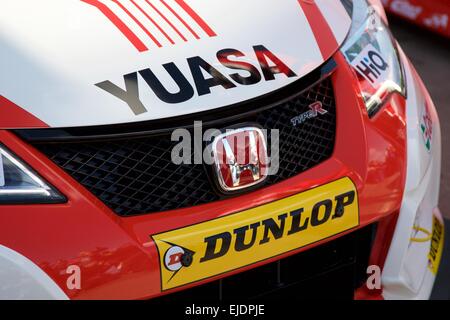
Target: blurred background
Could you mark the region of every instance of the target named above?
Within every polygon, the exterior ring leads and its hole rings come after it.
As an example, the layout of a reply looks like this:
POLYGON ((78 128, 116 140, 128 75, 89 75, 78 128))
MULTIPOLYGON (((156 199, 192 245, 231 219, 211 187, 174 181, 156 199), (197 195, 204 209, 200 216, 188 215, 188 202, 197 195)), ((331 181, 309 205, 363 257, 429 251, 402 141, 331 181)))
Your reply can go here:
POLYGON ((442 130, 443 161, 442 167, 440 209, 446 217, 446 229, 444 254, 442 260, 432 299, 443 299, 450 300, 450 183, 450 83, 449 79, 450 75, 450 39, 443 36, 413 25, 410 22, 391 16, 389 18, 392 31, 399 42, 403 49, 411 60, 425 83, 435 103, 439 113, 442 130))

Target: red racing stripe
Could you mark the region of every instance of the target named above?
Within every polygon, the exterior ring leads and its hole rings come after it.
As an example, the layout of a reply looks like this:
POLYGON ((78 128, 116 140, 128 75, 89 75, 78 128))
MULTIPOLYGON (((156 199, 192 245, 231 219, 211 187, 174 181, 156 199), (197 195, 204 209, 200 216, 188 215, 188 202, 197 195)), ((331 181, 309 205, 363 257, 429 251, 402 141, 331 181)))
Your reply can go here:
POLYGON ((136 24, 147 34, 158 47, 162 47, 162 46, 158 40, 151 34, 149 30, 145 28, 145 27, 129 10, 117 0, 111 0, 120 7, 136 24))
POLYGON ((338 47, 337 41, 329 25, 318 7, 313 0, 298 0, 299 3, 304 13, 307 18, 315 37, 321 51, 322 55, 324 59, 328 59, 335 52, 338 47))
POLYGON ((0 128, 10 128, 8 129, 17 128, 45 128, 49 127, 48 125, 17 105, 12 102, 4 97, 5 96, 0 95, 0 128))
POLYGON ((187 23, 172 7, 167 4, 165 0, 160 0, 163 5, 173 14, 174 14, 181 23, 193 34, 196 39, 200 39, 200 38, 197 34, 187 23))
POLYGON ((212 37, 216 36, 216 34, 210 27, 184 0, 176 0, 177 4, 181 7, 191 16, 193 20, 195 20, 200 27, 208 34, 208 36, 212 37))
POLYGON ((101 11, 123 34, 136 48, 140 52, 147 51, 148 49, 144 43, 138 38, 134 32, 129 29, 123 21, 119 18, 104 4, 97 0, 80 0, 95 7, 101 11))
POLYGON ((175 44, 173 40, 170 37, 156 22, 156 21, 151 18, 137 3, 133 0, 130 1, 139 9, 142 14, 146 16, 146 18, 150 20, 155 26, 168 40, 171 44, 175 44))
POLYGON ((179 30, 172 24, 168 18, 163 15, 163 13, 154 6, 149 0, 144 0, 148 3, 147 4, 151 6, 153 10, 155 10, 167 24, 169 24, 180 37, 185 41, 187 41, 187 40, 179 30))

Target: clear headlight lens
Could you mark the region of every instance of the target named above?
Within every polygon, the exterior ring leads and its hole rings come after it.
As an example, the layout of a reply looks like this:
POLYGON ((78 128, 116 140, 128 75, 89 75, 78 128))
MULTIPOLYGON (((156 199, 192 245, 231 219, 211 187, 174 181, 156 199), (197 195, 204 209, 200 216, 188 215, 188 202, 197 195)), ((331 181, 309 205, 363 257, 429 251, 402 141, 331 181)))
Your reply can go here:
POLYGON ((40 178, 35 172, 21 161, 2 145, 0 145, 0 204, 32 204, 55 203, 61 203, 66 201, 66 198, 40 178))
POLYGON ((398 53, 396 44, 389 30, 377 13, 374 8, 369 5, 366 0, 355 0, 353 3, 353 21, 351 30, 349 35, 341 50, 347 60, 352 67, 358 77, 360 89, 370 117, 374 116, 381 108, 390 95, 395 92, 402 94, 406 97, 405 83, 403 69, 398 53))

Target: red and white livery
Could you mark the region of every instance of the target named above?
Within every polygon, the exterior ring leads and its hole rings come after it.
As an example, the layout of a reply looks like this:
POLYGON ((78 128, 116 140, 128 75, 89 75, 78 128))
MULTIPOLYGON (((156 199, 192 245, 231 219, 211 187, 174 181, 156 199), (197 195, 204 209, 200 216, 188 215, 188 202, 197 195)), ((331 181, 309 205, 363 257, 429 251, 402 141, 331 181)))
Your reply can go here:
MULTIPOLYGON (((0 17, 0 299, 145 299, 189 295, 200 298, 239 297, 282 295, 305 297, 329 295, 360 299, 429 299, 442 255, 444 232, 438 201, 441 166, 441 136, 438 115, 425 86, 389 30, 382 2, 375 0, 204 1, 200 0, 3 0, 0 17), (186 133, 189 138, 193 156, 178 149, 186 133), (233 148, 232 139, 242 137, 243 144, 233 148), (211 164, 203 160, 212 146, 211 164), (208 129, 217 132, 206 139, 208 129)), ((444 18, 422 17, 442 27, 444 18)), ((448 27, 439 30, 448 36, 448 27)))

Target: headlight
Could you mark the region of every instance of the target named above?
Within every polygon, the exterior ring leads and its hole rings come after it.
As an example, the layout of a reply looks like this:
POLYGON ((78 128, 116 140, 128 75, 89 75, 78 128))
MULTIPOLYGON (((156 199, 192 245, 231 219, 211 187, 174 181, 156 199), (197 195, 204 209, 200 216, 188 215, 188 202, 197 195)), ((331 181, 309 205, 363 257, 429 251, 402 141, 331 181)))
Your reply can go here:
POLYGON ((403 69, 398 53, 396 44, 390 32, 373 7, 368 4, 366 0, 355 0, 353 3, 353 21, 351 30, 349 35, 341 50, 347 60, 352 67, 358 77, 360 89, 370 117, 374 116, 381 108, 390 95, 395 92, 402 94, 406 97, 405 83, 403 69))
POLYGON ((60 194, 59 192, 49 185, 20 160, 9 151, 2 145, 0 145, 0 204, 31 204, 54 203, 61 203, 66 201, 65 197, 60 194))

